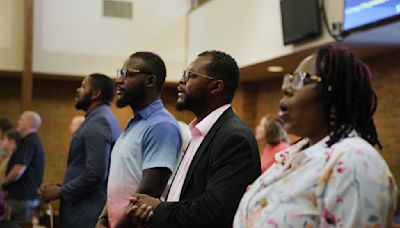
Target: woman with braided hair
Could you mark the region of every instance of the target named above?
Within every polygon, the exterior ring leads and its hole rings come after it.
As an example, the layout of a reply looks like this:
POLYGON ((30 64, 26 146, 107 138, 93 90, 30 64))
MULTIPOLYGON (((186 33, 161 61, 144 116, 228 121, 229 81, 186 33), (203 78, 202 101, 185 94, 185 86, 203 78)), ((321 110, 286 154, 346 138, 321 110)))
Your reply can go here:
POLYGON ((287 132, 303 138, 287 149, 277 154, 275 163, 249 187, 242 199, 234 220, 234 227, 390 227, 397 194, 397 188, 393 176, 386 163, 375 147, 381 148, 375 127, 373 117, 377 104, 377 98, 371 86, 371 74, 367 66, 346 48, 329 45, 319 49, 316 53, 304 59, 293 74, 285 75, 282 86, 283 96, 280 103, 280 114, 287 132))

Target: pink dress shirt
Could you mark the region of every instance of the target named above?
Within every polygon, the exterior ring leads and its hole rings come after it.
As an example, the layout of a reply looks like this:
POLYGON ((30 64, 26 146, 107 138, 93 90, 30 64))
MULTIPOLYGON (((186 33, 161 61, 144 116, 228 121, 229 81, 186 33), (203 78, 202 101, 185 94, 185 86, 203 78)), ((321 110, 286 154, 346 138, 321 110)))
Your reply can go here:
POLYGON ((186 176, 188 170, 197 150, 201 144, 204 138, 215 123, 218 119, 227 109, 231 107, 231 104, 226 104, 216 109, 199 122, 197 118, 192 121, 189 126, 191 131, 192 137, 186 152, 179 166, 178 170, 172 183, 170 191, 167 198, 167 202, 175 202, 179 201, 181 192, 186 176))

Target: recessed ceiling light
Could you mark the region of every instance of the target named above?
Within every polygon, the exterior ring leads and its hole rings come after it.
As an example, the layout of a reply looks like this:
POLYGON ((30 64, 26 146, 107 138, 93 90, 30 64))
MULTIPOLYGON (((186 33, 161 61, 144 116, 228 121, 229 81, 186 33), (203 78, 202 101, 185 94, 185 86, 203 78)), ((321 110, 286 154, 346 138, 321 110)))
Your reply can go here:
POLYGON ((270 66, 266 69, 270 72, 283 72, 283 67, 279 66, 270 66))

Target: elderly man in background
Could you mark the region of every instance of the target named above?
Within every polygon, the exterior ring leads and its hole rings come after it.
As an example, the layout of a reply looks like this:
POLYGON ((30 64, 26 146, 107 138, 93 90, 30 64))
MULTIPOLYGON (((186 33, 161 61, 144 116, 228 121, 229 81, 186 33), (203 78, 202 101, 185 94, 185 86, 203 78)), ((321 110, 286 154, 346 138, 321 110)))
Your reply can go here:
POLYGON ((12 207, 11 218, 12 221, 23 221, 30 222, 34 211, 39 204, 39 197, 37 193, 37 190, 42 183, 44 171, 44 160, 45 158, 43 146, 38 134, 38 131, 42 123, 41 117, 37 112, 31 111, 24 111, 18 120, 17 125, 17 130, 22 137, 21 144, 11 156, 6 171, 6 176, 1 185, 8 193, 7 196, 7 204, 12 207))

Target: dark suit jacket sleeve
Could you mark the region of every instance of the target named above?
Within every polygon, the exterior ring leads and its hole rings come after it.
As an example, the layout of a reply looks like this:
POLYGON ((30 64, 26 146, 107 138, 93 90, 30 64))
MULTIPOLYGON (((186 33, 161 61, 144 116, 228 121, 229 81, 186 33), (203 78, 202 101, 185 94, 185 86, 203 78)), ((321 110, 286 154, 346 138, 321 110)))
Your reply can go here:
POLYGON ((206 186, 205 192, 199 197, 192 199, 188 199, 177 202, 167 202, 159 204, 155 210, 155 214, 151 222, 151 227, 232 227, 232 221, 238 205, 243 194, 248 185, 252 183, 261 173, 257 146, 253 136, 248 135, 252 133, 247 129, 241 132, 241 128, 229 128, 221 131, 217 134, 210 146, 211 153, 210 162, 212 163, 209 177, 206 186))
POLYGON ((80 151, 85 154, 85 162, 84 167, 78 176, 72 180, 66 183, 64 183, 61 189, 61 197, 69 203, 73 203, 78 201, 98 188, 98 185, 104 181, 107 177, 112 139, 111 130, 107 122, 104 118, 96 118, 87 128, 83 135, 84 139, 84 151, 80 151))

